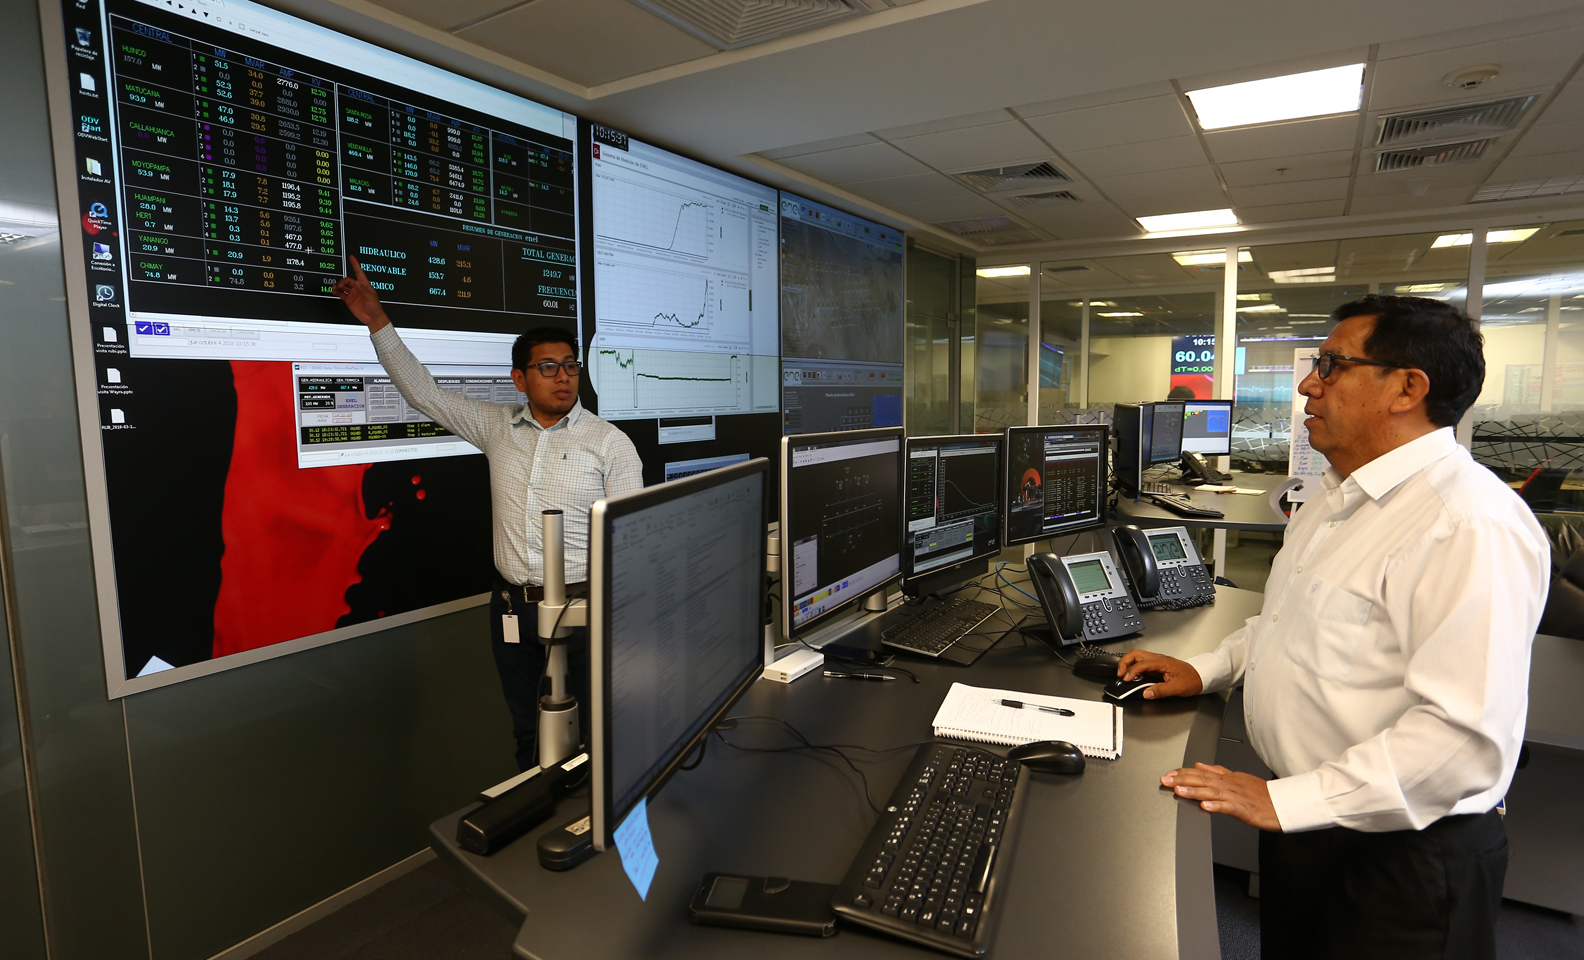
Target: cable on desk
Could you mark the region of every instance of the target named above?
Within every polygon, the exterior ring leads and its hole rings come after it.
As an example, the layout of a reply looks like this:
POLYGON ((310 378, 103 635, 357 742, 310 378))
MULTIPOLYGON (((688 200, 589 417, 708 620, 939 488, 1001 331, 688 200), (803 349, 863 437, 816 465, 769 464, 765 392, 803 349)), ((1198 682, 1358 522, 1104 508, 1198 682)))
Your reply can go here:
POLYGON ((893 747, 879 749, 850 744, 814 744, 788 721, 775 717, 749 715, 724 718, 712 728, 712 732, 726 746, 744 752, 772 753, 793 752, 804 750, 835 756, 842 760, 861 780, 865 801, 876 814, 883 813, 883 808, 876 804, 871 796, 867 775, 842 751, 848 749, 880 754, 911 748, 936 741, 932 739, 893 747), (796 746, 780 747, 751 747, 733 743, 726 738, 723 731, 734 729, 739 721, 762 720, 781 724, 800 743, 796 746))

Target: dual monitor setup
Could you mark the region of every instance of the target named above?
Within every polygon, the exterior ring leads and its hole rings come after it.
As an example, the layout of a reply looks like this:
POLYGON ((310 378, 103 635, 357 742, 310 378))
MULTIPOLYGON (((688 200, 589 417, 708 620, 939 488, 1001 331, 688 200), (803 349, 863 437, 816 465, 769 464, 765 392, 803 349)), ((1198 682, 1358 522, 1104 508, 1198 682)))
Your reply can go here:
POLYGON ((1195 400, 1116 404, 1113 421, 1117 444, 1116 481, 1120 490, 1134 496, 1149 490, 1142 474, 1153 466, 1180 463, 1186 477, 1192 482, 1213 483, 1228 479, 1208 464, 1205 457, 1230 455, 1231 449, 1233 400, 1195 400))

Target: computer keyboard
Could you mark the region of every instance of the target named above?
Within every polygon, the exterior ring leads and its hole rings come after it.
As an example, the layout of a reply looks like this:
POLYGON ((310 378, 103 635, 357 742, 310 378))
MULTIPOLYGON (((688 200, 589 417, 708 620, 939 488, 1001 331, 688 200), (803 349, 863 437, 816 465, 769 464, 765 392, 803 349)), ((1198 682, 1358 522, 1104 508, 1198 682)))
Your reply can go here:
POLYGON ((1199 518, 1224 518, 1225 514, 1221 511, 1198 506, 1185 497, 1175 495, 1147 494, 1142 498, 1180 516, 1199 518))
POLYGON ((882 644, 923 656, 936 658, 1000 609, 994 604, 954 597, 932 610, 911 618, 884 631, 881 636, 882 644))
POLYGON ((1172 493, 1172 488, 1167 482, 1147 481, 1140 484, 1141 490, 1140 492, 1144 494, 1155 494, 1168 495, 1172 493))
POLYGON ((1010 856, 1022 807, 1019 764, 982 750, 932 743, 921 746, 835 894, 833 908, 843 919, 962 957, 983 957, 987 951, 1011 866, 1010 856))

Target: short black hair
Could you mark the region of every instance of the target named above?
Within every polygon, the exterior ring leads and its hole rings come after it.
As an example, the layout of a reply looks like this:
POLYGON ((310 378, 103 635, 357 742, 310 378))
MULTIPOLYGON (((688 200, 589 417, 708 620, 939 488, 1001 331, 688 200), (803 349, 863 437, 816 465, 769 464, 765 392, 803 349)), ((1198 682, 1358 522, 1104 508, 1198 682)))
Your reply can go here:
POLYGON ((512 368, 526 370, 534 347, 546 343, 563 343, 569 346, 574 360, 578 358, 578 345, 574 336, 570 330, 564 328, 549 326, 542 326, 531 329, 519 336, 513 344, 512 353, 512 368))
POLYGON ((1443 301, 1426 298, 1371 294, 1341 305, 1333 311, 1332 318, 1338 322, 1357 316, 1375 315, 1374 327, 1363 346, 1366 357, 1424 371, 1430 381, 1425 403, 1428 419, 1437 427, 1455 426, 1480 393, 1485 376, 1483 337, 1465 313, 1443 301))

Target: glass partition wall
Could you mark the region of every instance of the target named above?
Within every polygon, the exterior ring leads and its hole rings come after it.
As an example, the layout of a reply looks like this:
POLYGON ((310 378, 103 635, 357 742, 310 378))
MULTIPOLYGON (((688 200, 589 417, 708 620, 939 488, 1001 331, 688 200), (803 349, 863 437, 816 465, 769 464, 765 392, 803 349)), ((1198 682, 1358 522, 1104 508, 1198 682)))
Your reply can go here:
POLYGON ((1013 266, 978 270, 976 316, 972 338, 964 330, 962 356, 964 392, 969 390, 971 369, 974 404, 972 432, 999 432, 1009 426, 1028 425, 1029 357, 1029 268, 1013 266))

